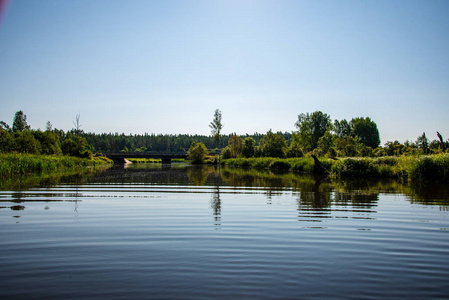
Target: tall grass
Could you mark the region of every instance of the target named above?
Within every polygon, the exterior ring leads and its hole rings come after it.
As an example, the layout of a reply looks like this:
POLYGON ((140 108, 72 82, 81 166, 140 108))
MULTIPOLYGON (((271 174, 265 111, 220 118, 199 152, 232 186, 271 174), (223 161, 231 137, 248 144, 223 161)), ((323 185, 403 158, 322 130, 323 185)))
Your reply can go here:
POLYGON ((284 159, 280 158, 262 157, 258 157, 256 158, 235 158, 223 160, 222 164, 226 166, 239 167, 247 167, 264 169, 277 170, 288 170, 300 172, 312 173, 314 169, 314 160, 310 157, 292 158, 284 159))
MULTIPOLYGON (((444 183, 449 182, 449 153, 417 157, 415 156, 401 156, 372 158, 368 157, 358 158, 341 158, 337 160, 333 160, 325 158, 320 158, 320 162, 329 170, 332 176, 345 177, 364 177, 393 178, 417 182, 439 182, 444 183)), ((241 167, 248 167, 275 170, 287 170, 308 173, 313 173, 315 168, 313 159, 310 157, 279 159, 281 158, 265 158, 236 158, 223 160, 222 164, 226 166, 241 167)))
POLYGON ((127 158, 127 160, 133 163, 161 163, 162 161, 162 159, 144 158, 127 158))
POLYGON ((72 169, 102 164, 110 163, 109 159, 102 157, 94 157, 90 159, 70 156, 46 155, 39 155, 16 153, 7 153, 5 154, 0 154, 0 177, 4 177, 9 176, 48 171, 53 171, 65 169, 72 169))
POLYGON ((429 182, 449 182, 449 154, 437 154, 439 155, 425 156, 410 162, 408 168, 408 176, 411 181, 415 181, 420 182, 424 181, 429 182))
POLYGON ((340 176, 373 177, 384 177, 397 178, 417 182, 449 182, 449 154, 432 155, 418 157, 412 156, 384 157, 378 158, 346 158, 336 161, 332 166, 331 170, 333 174, 340 176))

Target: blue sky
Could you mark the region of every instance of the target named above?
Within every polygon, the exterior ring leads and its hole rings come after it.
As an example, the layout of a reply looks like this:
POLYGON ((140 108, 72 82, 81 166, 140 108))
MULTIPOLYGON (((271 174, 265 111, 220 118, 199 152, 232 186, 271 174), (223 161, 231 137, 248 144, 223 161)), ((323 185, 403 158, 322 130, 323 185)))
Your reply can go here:
POLYGON ((210 134, 209 125, 217 107, 223 112, 224 133, 264 133, 270 129, 274 131, 294 131, 298 114, 320 110, 339 120, 370 116, 378 125, 382 142, 414 140, 425 131, 430 139, 436 139, 436 130, 449 139, 449 1, 343 1, 263 1, 213 1, 149 1, 79 0, 75 1, 41 0, 10 0, 0 22, 0 119, 11 125, 15 111, 24 110, 32 127, 44 129, 48 119, 56 128, 68 130, 74 127, 72 122, 79 112, 82 129, 89 132, 196 134, 210 134))

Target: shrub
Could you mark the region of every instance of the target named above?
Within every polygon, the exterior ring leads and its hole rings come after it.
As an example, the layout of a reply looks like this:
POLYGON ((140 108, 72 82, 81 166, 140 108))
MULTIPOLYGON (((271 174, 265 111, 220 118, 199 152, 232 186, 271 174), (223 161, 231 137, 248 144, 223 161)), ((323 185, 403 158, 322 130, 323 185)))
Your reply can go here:
POLYGON ((374 166, 372 159, 360 158, 361 159, 351 158, 344 158, 346 159, 341 159, 337 161, 332 165, 331 169, 332 173, 342 176, 378 176, 378 172, 374 166))
POLYGON ((187 154, 189 159, 195 164, 199 164, 203 163, 208 153, 206 146, 201 142, 196 142, 194 141, 189 149, 187 154))
POLYGON ((232 153, 230 147, 228 146, 223 149, 221 155, 222 153, 222 158, 224 159, 228 159, 232 157, 232 153))

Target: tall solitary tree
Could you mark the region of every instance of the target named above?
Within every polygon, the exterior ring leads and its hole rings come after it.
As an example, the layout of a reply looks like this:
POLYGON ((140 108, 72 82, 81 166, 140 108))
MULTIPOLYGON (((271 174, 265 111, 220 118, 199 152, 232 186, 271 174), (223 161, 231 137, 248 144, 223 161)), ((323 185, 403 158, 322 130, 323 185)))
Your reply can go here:
POLYGON ((218 149, 220 138, 221 129, 223 128, 223 124, 221 122, 222 118, 222 114, 220 110, 218 109, 216 109, 214 113, 214 118, 212 122, 210 123, 209 127, 211 128, 211 132, 216 142, 217 147, 218 149))
POLYGON ((13 126, 12 128, 13 132, 21 132, 25 130, 29 130, 30 128, 30 127, 27 123, 27 118, 24 114, 22 110, 15 112, 15 116, 13 122, 13 126))
POLYGON ((74 128, 76 134, 78 134, 82 133, 81 127, 82 125, 80 123, 80 114, 77 114, 74 121, 72 123, 74 124, 75 128, 75 130, 74 128))

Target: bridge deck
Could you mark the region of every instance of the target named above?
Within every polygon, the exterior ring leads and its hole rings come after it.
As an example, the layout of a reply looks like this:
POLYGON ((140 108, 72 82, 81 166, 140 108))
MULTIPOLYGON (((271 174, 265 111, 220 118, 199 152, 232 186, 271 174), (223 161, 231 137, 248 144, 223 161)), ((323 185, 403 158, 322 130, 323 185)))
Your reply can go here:
MULTIPOLYGON (((148 158, 161 159, 163 163, 171 163, 171 159, 187 159, 187 152, 116 152, 114 153, 111 152, 102 154, 116 162, 124 162, 126 158, 148 158)), ((218 154, 215 150, 210 150, 208 155, 214 155, 218 154)))
POLYGON ((129 152, 125 153, 123 152, 119 152, 117 153, 102 153, 106 156, 112 159, 138 158, 149 158, 168 159, 166 158, 173 159, 186 159, 187 157, 187 153, 165 152, 149 152, 145 153, 139 152, 129 152))

